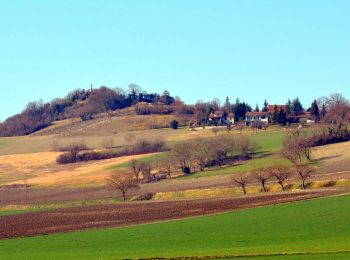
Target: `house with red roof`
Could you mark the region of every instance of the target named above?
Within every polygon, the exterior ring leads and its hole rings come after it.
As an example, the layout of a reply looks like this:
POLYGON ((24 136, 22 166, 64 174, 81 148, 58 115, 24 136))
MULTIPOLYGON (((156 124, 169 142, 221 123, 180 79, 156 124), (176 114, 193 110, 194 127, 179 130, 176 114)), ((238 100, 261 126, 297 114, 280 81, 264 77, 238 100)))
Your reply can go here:
POLYGON ((257 125, 255 124, 267 125, 269 124, 270 112, 266 111, 268 112, 247 112, 245 116, 245 125, 248 126, 257 125))
POLYGON ((268 110, 271 114, 272 113, 275 111, 276 108, 278 113, 281 109, 282 109, 285 113, 287 109, 287 105, 270 105, 268 106, 268 110))

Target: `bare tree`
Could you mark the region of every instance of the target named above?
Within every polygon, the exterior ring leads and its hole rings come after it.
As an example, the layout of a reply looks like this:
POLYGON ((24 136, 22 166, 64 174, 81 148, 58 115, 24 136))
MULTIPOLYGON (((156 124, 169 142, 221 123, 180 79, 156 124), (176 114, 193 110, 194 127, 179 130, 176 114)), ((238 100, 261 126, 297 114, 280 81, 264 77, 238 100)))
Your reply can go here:
POLYGON ((167 156, 158 160, 154 162, 155 166, 157 167, 159 171, 167 176, 171 179, 172 177, 172 173, 174 169, 174 160, 171 156, 167 155, 167 156))
POLYGON ((305 183, 307 179, 309 179, 314 171, 314 169, 307 165, 296 165, 295 168, 302 185, 302 188, 305 189, 306 189, 306 183, 305 183))
POLYGON ((138 181, 135 179, 130 175, 124 172, 119 171, 115 171, 115 172, 111 174, 107 181, 108 181, 108 185, 115 190, 119 191, 122 195, 123 200, 125 203, 126 199, 126 193, 130 190, 134 189, 138 189, 139 187, 138 181))
POLYGON ((255 153, 258 148, 257 144, 252 141, 248 137, 244 136, 238 136, 240 137, 236 137, 234 142, 235 144, 235 148, 241 157, 241 158, 245 159, 249 158, 255 153))
POLYGON ((257 169, 252 172, 253 176, 262 186, 264 192, 267 192, 266 185, 267 179, 268 181, 271 177, 269 170, 265 168, 259 168, 261 169, 257 169))
POLYGON ((216 136, 220 130, 218 127, 213 127, 211 130, 214 134, 216 136))
POLYGON ((150 182, 155 179, 156 179, 155 175, 152 174, 153 166, 151 162, 144 162, 140 164, 140 169, 142 173, 143 177, 143 180, 146 182, 150 182))
POLYGON ((139 181, 140 174, 141 170, 141 163, 138 161, 134 159, 129 162, 129 166, 137 181, 139 181))
POLYGON ((211 147, 211 143, 208 139, 202 138, 194 140, 193 141, 193 157, 197 164, 198 164, 200 171, 204 171, 204 170, 208 163, 211 159, 211 154, 213 147, 211 147))
POLYGON ((288 167, 280 166, 278 167, 274 167, 270 168, 271 173, 273 177, 277 180, 277 182, 281 187, 283 191, 285 190, 284 183, 289 177, 291 173, 289 168, 288 167))
POLYGON ((244 194, 247 194, 246 187, 248 183, 247 178, 241 175, 237 177, 234 177, 232 180, 234 183, 235 184, 239 185, 242 189, 244 194))
POLYGON ((179 165, 183 173, 187 174, 191 174, 194 162, 193 153, 193 143, 191 142, 182 142, 184 143, 179 143, 174 146, 170 153, 170 157, 171 155, 173 159, 174 157, 174 162, 179 165))
POLYGON ((236 149, 235 144, 235 140, 232 136, 228 135, 221 135, 207 141, 209 146, 210 158, 216 162, 220 167, 227 162, 231 155, 235 150, 236 149))
POLYGON ((292 132, 291 135, 286 138, 284 142, 283 147, 281 150, 281 156, 289 160, 294 164, 301 163, 303 158, 305 158, 309 160, 311 159, 311 148, 313 144, 313 142, 312 138, 308 137, 305 132, 301 132, 299 130, 292 132))

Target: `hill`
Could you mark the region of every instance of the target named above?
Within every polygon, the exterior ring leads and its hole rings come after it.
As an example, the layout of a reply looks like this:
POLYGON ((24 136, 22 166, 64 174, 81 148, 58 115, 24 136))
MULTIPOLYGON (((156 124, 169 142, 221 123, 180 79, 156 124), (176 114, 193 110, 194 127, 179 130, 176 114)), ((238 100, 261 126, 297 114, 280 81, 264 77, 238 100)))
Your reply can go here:
POLYGON ((28 135, 35 132, 52 125, 54 121, 69 119, 79 117, 81 121, 87 121, 96 118, 106 118, 111 112, 126 108, 130 107, 140 102, 149 104, 153 104, 151 108, 144 109, 144 107, 136 107, 135 111, 140 114, 148 114, 153 112, 157 114, 170 114, 174 109, 169 106, 175 103, 175 99, 170 96, 169 92, 165 91, 161 94, 153 93, 149 94, 135 85, 130 85, 128 93, 122 89, 112 89, 105 87, 101 87, 98 89, 92 89, 88 91, 80 89, 70 92, 65 98, 57 98, 48 103, 38 102, 30 102, 22 112, 7 119, 0 125, 0 136, 11 136, 28 135))

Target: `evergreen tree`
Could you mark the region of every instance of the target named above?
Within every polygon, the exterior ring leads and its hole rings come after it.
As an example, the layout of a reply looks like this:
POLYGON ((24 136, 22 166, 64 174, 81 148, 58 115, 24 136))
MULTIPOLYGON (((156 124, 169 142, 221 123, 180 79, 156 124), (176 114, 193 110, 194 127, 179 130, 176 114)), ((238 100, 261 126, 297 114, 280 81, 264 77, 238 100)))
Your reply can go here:
POLYGON ((304 110, 300 101, 299 100, 298 96, 297 98, 293 99, 291 109, 292 114, 294 115, 298 115, 303 114, 304 110))
POLYGON ((234 112, 235 120, 237 123, 240 119, 244 119, 245 117, 246 112, 250 112, 251 111, 251 107, 247 104, 244 101, 243 103, 239 103, 235 105, 234 112))
POLYGON ((286 114, 282 108, 281 108, 278 113, 278 124, 285 125, 287 123, 287 119, 286 114))
POLYGON ((226 112, 230 112, 231 108, 231 104, 228 96, 227 95, 224 105, 224 109, 226 112))
POLYGON ((278 122, 278 108, 276 104, 274 107, 274 108, 271 118, 273 124, 277 124, 278 122))
POLYGON ((258 104, 257 104, 255 108, 254 112, 260 112, 260 110, 258 104))
POLYGON ((292 103, 290 99, 288 99, 288 102, 286 104, 286 109, 285 113, 288 115, 292 114, 291 113, 291 111, 292 103))
POLYGON ((313 120, 318 121, 320 120, 320 115, 318 106, 316 100, 314 100, 311 105, 310 111, 311 117, 313 120))
POLYGON ((266 99, 265 98, 262 110, 263 112, 267 112, 268 110, 268 103, 266 99))
POLYGON ((235 105, 238 106, 240 104, 240 100, 237 96, 235 105))

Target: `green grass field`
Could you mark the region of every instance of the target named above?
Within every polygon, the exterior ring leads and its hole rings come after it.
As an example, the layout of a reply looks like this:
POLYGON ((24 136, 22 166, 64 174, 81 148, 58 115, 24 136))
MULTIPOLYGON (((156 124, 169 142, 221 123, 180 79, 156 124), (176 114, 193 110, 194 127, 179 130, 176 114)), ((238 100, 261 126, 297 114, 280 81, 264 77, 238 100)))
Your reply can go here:
POLYGON ((262 259, 275 259, 274 254, 293 254, 286 259, 327 259, 331 256, 340 259, 345 259, 349 256, 350 242, 350 195, 340 196, 257 208, 232 212, 221 214, 152 224, 140 225, 122 228, 113 228, 16 239, 0 240, 0 258, 5 259, 17 258, 34 259, 55 259, 59 258, 72 259, 106 259, 148 257, 212 256, 217 256, 218 259, 228 256, 265 255, 270 257, 262 259), (306 255, 298 255, 302 252, 306 255))
POLYGON ((290 162, 287 160, 282 158, 278 155, 278 151, 282 148, 283 142, 287 132, 281 131, 271 131, 267 132, 249 133, 249 136, 259 147, 258 153, 253 160, 249 160, 240 165, 238 165, 231 167, 224 167, 226 168, 208 170, 204 172, 200 172, 192 175, 185 176, 183 177, 190 178, 195 178, 212 176, 219 175, 223 175, 248 172, 259 168, 279 165, 284 166, 290 165, 290 162))

